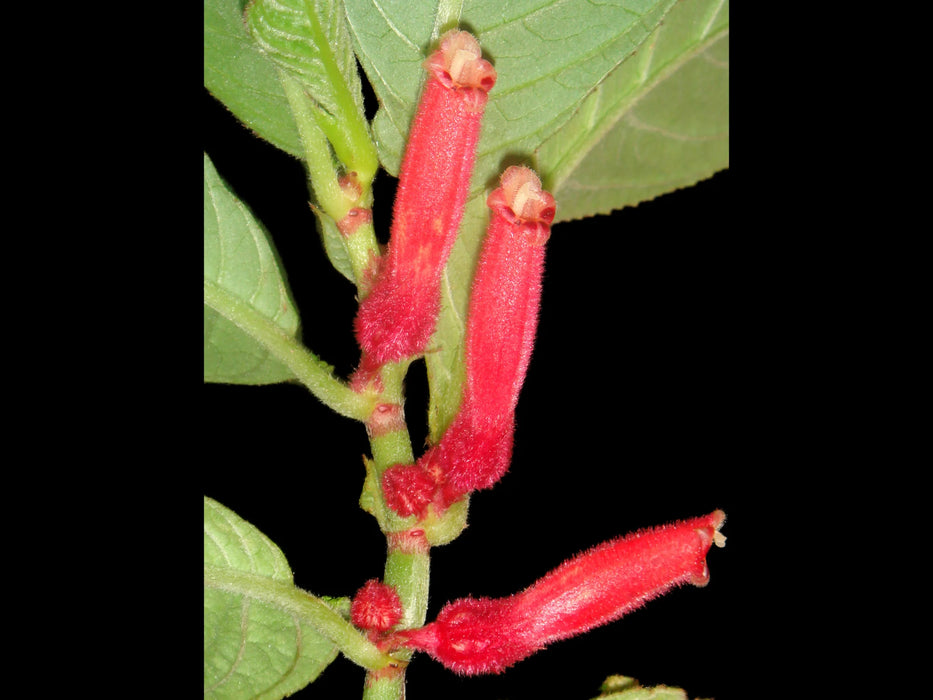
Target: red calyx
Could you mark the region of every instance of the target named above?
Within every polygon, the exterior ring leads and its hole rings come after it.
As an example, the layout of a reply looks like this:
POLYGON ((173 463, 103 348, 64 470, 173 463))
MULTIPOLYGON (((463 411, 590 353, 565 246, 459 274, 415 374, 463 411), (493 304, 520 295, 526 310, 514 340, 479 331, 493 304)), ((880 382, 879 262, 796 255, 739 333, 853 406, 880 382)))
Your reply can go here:
POLYGON ((403 613, 401 601, 394 588, 375 579, 366 582, 355 595, 352 601, 350 613, 353 624, 362 630, 372 633, 385 633, 400 621, 403 613))

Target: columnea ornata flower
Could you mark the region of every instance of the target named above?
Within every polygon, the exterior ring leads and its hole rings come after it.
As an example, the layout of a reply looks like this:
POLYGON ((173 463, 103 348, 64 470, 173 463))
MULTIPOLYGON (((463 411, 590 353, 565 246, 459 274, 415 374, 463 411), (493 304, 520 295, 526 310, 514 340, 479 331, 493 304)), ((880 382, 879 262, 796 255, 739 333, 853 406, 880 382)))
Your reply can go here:
POLYGON ((493 486, 508 468, 511 459, 515 409, 532 352, 537 325, 546 244, 555 212, 554 198, 542 188, 537 175, 529 168, 512 166, 501 175, 500 186, 489 195, 487 202, 492 212, 471 291, 465 343, 466 373, 460 410, 438 444, 426 452, 418 464, 393 467, 385 472, 383 484, 388 504, 401 515, 423 514, 431 502, 441 511, 468 492, 493 486))
POLYGON ((422 354, 434 330, 439 310, 440 278, 457 234, 468 192, 487 94, 495 83, 496 73, 491 64, 482 58, 479 43, 470 33, 453 30, 442 37, 439 48, 425 61, 428 75, 410 132, 400 174, 389 244, 373 289, 361 303, 355 326, 358 341, 363 351, 362 371, 371 370, 385 363, 422 354))
POLYGON ((459 599, 444 606, 434 622, 415 630, 405 630, 395 634, 395 643, 426 652, 451 670, 464 674, 498 673, 554 641, 570 637, 615 620, 674 587, 686 583, 704 587, 710 579, 705 556, 713 542, 722 547, 726 539, 719 532, 725 518, 724 512, 718 510, 708 515, 642 531, 604 543, 565 562, 521 593, 502 599, 476 598, 459 599))

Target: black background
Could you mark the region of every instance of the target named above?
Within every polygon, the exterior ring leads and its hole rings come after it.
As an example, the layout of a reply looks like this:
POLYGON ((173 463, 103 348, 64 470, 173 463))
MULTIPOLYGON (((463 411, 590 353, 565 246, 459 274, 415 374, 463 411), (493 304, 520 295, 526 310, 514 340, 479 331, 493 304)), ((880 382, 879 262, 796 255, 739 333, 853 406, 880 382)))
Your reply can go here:
MULTIPOLYGON (((731 170, 696 185, 612 214, 554 226, 548 249, 538 340, 519 405, 513 466, 497 487, 472 497, 468 529, 454 542, 433 550, 429 620, 447 600, 465 595, 500 596, 515 593, 579 550, 635 529, 724 509, 727 548, 710 551, 710 586, 681 588, 611 625, 553 645, 499 676, 461 678, 419 655, 408 672, 408 698, 592 698, 608 674, 631 674, 646 684, 682 685, 691 697, 750 698, 745 684, 770 642, 764 630, 771 598, 756 563, 764 512, 788 455, 784 437, 799 427, 776 398, 786 394, 791 374, 785 359, 794 350, 780 331, 786 322, 781 301, 793 292, 794 280, 780 277, 769 236, 750 234, 748 217, 737 213, 731 170)), ((365 580, 381 576, 386 544, 373 518, 358 508, 367 444, 363 426, 328 411, 299 385, 253 387, 205 385, 200 399, 203 433, 202 491, 255 525, 283 549, 291 564, 297 585, 319 595, 351 595, 365 580)), ((204 147, 221 175, 267 227, 280 254, 301 315, 304 343, 346 377, 359 357, 351 330, 356 305, 353 286, 331 268, 318 242, 301 164, 250 134, 212 98, 204 96, 204 147)), ((301 697, 359 697, 364 671, 340 656, 301 697)), ((417 454, 424 440, 425 386, 423 364, 416 363, 409 374, 407 416, 417 454)), ((375 223, 381 238, 388 230, 394 180, 382 172, 376 183, 375 223)))

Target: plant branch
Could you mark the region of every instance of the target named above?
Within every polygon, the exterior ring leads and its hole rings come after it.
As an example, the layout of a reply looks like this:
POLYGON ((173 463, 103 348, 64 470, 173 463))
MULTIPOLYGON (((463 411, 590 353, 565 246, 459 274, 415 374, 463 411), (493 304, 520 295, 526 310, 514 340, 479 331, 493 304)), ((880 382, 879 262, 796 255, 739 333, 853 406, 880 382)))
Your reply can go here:
POLYGON ((314 116, 315 107, 312 99, 308 96, 298 80, 289 76, 283 71, 279 71, 280 79, 298 128, 302 143, 305 161, 312 190, 319 205, 329 216, 336 220, 342 219, 353 205, 351 200, 346 197, 340 186, 329 142, 314 116))
POLYGON ((341 652, 354 662, 368 669, 381 669, 398 665, 400 661, 381 651, 352 625, 320 599, 298 588, 292 584, 274 580, 270 578, 224 568, 205 566, 204 586, 208 588, 243 595, 273 606, 307 622, 336 645, 341 652))
POLYGON ((233 323, 263 346, 269 353, 292 371, 298 380, 310 390, 323 403, 341 415, 363 421, 372 413, 372 405, 367 396, 355 392, 348 385, 333 374, 333 368, 314 355, 300 342, 253 308, 246 302, 212 281, 204 279, 204 303, 233 323))

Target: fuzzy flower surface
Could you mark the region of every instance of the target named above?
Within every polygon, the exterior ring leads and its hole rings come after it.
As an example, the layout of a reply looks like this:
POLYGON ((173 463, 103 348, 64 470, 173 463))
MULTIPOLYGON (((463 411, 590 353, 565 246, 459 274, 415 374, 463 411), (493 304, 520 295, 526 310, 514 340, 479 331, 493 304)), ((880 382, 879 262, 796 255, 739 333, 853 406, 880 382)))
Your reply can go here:
POLYGON ((415 465, 400 465, 385 471, 383 484, 388 503, 399 515, 423 515, 431 503, 440 513, 466 493, 491 487, 501 479, 511 463, 515 410, 532 353, 538 319, 546 246, 555 212, 553 195, 543 190, 538 176, 529 167, 511 166, 501 175, 500 184, 487 198, 491 216, 472 286, 465 340, 465 379, 460 408, 455 418, 442 437, 415 465))
POLYGON ((453 601, 443 607, 434 621, 421 628, 397 632, 396 643, 425 652, 451 670, 466 675, 498 673, 555 641, 574 636, 617 619, 679 585, 705 586, 710 578, 705 556, 713 544, 724 546, 725 538, 720 531, 726 516, 720 509, 708 515, 644 530, 603 543, 568 560, 523 591, 507 598, 464 598, 453 601))
POLYGON ((479 42, 469 32, 454 30, 441 37, 439 48, 426 59, 427 77, 411 128, 401 168, 388 247, 376 273, 372 289, 360 305, 355 324, 357 339, 363 352, 361 372, 371 372, 383 364, 422 355, 434 331, 439 310, 441 276, 457 234, 468 193, 482 121, 489 93, 496 81, 496 70, 482 56, 479 42))

